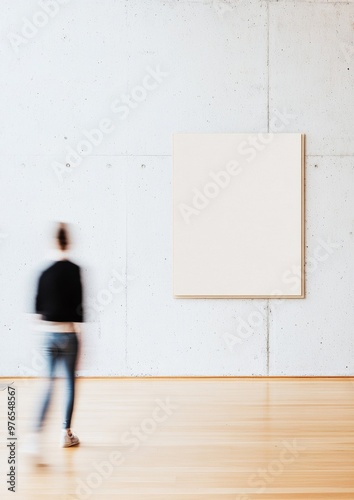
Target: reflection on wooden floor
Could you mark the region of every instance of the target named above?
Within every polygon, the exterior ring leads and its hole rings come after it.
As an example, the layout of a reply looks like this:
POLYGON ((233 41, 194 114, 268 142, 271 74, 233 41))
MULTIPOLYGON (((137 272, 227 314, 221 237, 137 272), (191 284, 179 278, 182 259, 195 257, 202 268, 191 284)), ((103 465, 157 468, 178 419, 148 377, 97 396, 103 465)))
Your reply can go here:
POLYGON ((46 465, 39 467, 25 455, 22 448, 45 380, 16 379, 18 413, 17 480, 16 496, 7 491, 6 476, 8 471, 7 458, 6 391, 0 391, 0 498, 72 500, 76 499, 169 500, 227 500, 354 499, 354 380, 349 378, 211 378, 119 379, 78 379, 76 407, 72 426, 82 440, 78 448, 62 449, 58 447, 63 412, 64 380, 57 380, 56 390, 43 436, 44 458, 46 465))

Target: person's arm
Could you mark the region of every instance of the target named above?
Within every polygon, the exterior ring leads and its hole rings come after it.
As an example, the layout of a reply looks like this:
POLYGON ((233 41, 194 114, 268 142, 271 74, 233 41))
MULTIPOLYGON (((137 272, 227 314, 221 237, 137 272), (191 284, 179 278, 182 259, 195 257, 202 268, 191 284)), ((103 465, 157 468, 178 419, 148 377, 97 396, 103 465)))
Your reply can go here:
POLYGON ((36 294, 35 292, 34 308, 33 312, 29 315, 29 319, 31 327, 34 331, 41 331, 42 327, 42 314, 43 306, 42 299, 43 301, 42 280, 42 274, 38 280, 36 294))
POLYGON ((84 317, 83 294, 83 290, 80 267, 78 269, 77 284, 76 296, 77 300, 77 313, 79 322, 74 322, 74 329, 77 335, 79 348, 78 349, 78 355, 76 363, 76 371, 80 370, 82 363, 82 343, 83 325, 84 317))
POLYGON ((84 296, 83 290, 81 274, 81 270, 79 266, 77 269, 77 273, 75 281, 75 297, 76 307, 77 323, 83 323, 84 321, 84 305, 83 303, 84 299, 83 294, 84 296))
POLYGON ((43 282, 42 275, 41 275, 38 281, 37 290, 35 300, 35 314, 42 316, 43 306, 43 293, 42 289, 43 287, 42 280, 43 282))

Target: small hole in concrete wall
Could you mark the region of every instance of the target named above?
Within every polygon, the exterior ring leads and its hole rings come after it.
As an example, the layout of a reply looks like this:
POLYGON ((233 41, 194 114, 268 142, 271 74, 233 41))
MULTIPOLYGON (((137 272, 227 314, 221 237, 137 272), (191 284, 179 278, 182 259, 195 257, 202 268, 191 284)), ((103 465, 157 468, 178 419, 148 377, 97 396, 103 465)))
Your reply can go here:
POLYGON ((68 167, 69 169, 70 165, 69 162, 68 164, 67 162, 66 167, 68 167))

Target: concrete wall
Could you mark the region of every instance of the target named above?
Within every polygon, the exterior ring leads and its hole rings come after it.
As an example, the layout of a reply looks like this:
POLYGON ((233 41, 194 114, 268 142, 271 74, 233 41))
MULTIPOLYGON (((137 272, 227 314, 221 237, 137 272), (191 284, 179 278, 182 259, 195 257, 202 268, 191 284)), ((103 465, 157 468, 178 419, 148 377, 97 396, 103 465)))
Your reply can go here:
POLYGON ((43 365, 37 346, 41 338, 32 331, 26 313, 31 310, 35 282, 47 251, 49 221, 62 219, 74 223, 76 247, 73 256, 84 268, 89 321, 86 325, 79 373, 83 375, 353 375, 354 371, 354 27, 354 2, 209 0, 42 0, 3 0, 1 21, 0 134, 1 145, 0 190, 0 282, 1 332, 0 375, 40 375, 43 365), (180 300, 172 299, 171 224, 172 133, 177 132, 257 132, 270 130, 275 117, 281 116, 282 131, 306 133, 306 206, 307 296, 305 300, 180 300))

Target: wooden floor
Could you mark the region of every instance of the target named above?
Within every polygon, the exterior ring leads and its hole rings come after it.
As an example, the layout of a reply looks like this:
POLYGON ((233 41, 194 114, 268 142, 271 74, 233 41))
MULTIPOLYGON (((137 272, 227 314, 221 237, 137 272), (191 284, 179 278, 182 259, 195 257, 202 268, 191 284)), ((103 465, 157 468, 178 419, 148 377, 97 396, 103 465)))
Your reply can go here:
MULTIPOLYGON (((81 439, 80 447, 64 449, 58 447, 62 416, 64 381, 59 378, 43 437, 45 466, 38 466, 21 451, 45 380, 15 379, 18 412, 17 417, 17 494, 7 492, 7 445, 6 391, 0 391, 0 498, 72 500, 76 499, 167 500, 305 500, 354 499, 354 380, 350 378, 268 378, 140 379, 78 379, 76 407, 72 426, 81 439)), ((12 381, 4 378, 1 383, 12 381)))

